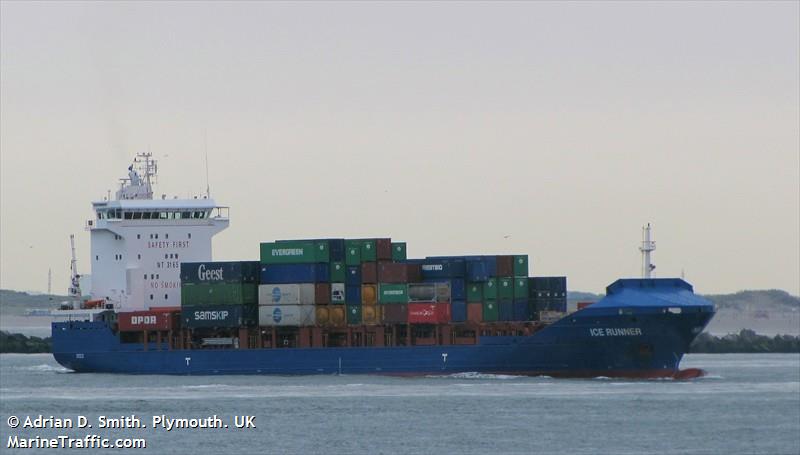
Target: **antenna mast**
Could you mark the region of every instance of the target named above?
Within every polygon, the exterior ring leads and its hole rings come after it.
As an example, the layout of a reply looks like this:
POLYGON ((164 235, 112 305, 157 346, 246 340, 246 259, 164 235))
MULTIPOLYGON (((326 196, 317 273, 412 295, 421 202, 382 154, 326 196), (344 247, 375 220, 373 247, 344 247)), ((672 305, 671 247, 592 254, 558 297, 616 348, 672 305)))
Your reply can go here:
POLYGON ((641 247, 639 248, 642 253, 642 258, 643 262, 642 267, 642 278, 651 278, 651 272, 657 267, 651 263, 651 252, 656 249, 655 241, 651 241, 651 227, 649 222, 643 229, 643 239, 641 247))
POLYGON ((75 246, 73 233, 70 237, 71 256, 70 269, 71 280, 70 285, 68 293, 72 300, 79 303, 82 295, 79 282, 80 276, 77 272, 77 264, 75 246))
POLYGON ((206 194, 207 198, 210 198, 210 187, 209 178, 208 155, 207 132, 207 130, 204 130, 204 145, 205 159, 206 177, 207 183, 206 194))
POLYGON ((52 270, 50 267, 48 270, 48 280, 47 293, 48 295, 52 295, 52 287, 51 289, 52 283, 52 270))

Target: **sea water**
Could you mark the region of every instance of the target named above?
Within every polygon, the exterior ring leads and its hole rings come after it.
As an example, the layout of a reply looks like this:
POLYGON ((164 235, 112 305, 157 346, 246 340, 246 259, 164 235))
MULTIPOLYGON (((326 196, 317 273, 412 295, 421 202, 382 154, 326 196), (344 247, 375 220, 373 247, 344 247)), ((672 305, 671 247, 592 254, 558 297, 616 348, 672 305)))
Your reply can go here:
POLYGON ((576 380, 476 374, 409 378, 345 375, 287 377, 263 376, 145 376, 73 373, 57 365, 49 354, 4 354, 0 356, 0 453, 52 453, 44 450, 8 449, 9 438, 51 438, 62 435, 77 439, 93 435, 111 440, 135 437, 147 441, 145 450, 115 449, 112 453, 263 454, 396 454, 597 454, 800 454, 800 354, 698 354, 686 356, 681 366, 704 368, 708 376, 690 381, 596 379, 576 380), (82 415, 93 428, 10 428, 8 419, 13 416, 22 420, 39 416, 76 421, 82 415), (229 428, 153 428, 153 417, 172 419, 202 419, 216 415, 229 428), (99 417, 136 416, 146 428, 99 429, 99 417), (236 428, 237 416, 253 416, 254 428, 236 428))

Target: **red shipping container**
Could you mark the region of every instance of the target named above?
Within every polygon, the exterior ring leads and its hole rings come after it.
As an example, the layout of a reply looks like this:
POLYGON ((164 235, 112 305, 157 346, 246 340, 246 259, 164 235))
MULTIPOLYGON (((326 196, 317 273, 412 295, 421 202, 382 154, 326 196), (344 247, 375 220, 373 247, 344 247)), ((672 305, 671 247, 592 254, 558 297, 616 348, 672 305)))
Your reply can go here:
POLYGON ((408 323, 428 323, 432 324, 449 322, 451 318, 450 311, 450 303, 410 303, 408 306, 408 323))
POLYGON ((513 256, 496 256, 496 272, 498 277, 512 277, 514 271, 513 269, 514 265, 513 256))
POLYGON ((404 323, 408 322, 408 305, 404 304, 388 304, 384 305, 381 305, 381 320, 385 323, 404 323))
POLYGON ((378 282, 377 275, 377 263, 373 262, 363 262, 361 268, 361 277, 362 283, 374 284, 378 282))
POLYGON ((118 322, 119 330, 124 332, 149 330, 158 331, 165 331, 177 329, 178 314, 173 312, 159 311, 137 311, 135 312, 122 312, 118 313, 118 322))
POLYGON ((376 255, 378 260, 392 260, 392 255, 391 238, 385 238, 383 239, 376 239, 376 255))
POLYGON ((483 303, 467 303, 467 320, 474 323, 481 323, 482 321, 483 307, 483 303))
POLYGON ((315 304, 327 304, 331 303, 331 287, 329 283, 317 283, 315 286, 315 304))

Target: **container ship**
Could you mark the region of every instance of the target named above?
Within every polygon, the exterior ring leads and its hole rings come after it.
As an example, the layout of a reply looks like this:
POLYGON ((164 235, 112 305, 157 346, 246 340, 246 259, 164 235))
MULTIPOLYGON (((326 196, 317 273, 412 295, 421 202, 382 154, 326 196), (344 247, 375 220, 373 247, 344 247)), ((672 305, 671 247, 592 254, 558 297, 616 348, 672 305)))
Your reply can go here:
POLYGON ((78 275, 73 241, 71 301, 62 305, 52 326, 53 354, 58 363, 77 372, 196 375, 233 374, 338 374, 445 375, 468 372, 565 377, 687 378, 702 374, 697 370, 679 370, 681 358, 715 313, 714 306, 680 278, 651 278, 650 254, 655 248, 648 225, 642 245, 644 278, 617 280, 607 287, 605 297, 567 312, 567 277, 531 276, 528 255, 463 255, 408 258, 406 244, 386 238, 330 238, 274 240, 253 247, 253 261, 212 261, 211 238, 230 224, 228 207, 218 206, 208 195, 189 199, 153 198, 157 164, 150 154, 138 154, 115 195, 93 203, 94 216, 85 226, 91 237, 91 276, 78 275))

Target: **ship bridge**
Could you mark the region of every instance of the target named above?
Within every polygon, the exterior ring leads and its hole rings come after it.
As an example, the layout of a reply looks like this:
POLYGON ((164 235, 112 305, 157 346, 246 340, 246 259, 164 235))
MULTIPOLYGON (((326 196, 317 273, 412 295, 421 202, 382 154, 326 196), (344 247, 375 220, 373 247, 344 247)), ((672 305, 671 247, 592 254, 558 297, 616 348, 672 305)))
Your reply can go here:
POLYGON ((159 307, 176 307, 180 305, 180 262, 212 261, 212 237, 229 226, 229 207, 217 205, 208 195, 184 199, 168 198, 163 194, 160 199, 153 199, 152 186, 155 180, 157 167, 149 154, 139 154, 128 170, 128 177, 121 179, 116 199, 92 202, 95 216, 84 224, 91 237, 91 296, 95 299, 104 299, 118 311, 133 311, 159 307))

